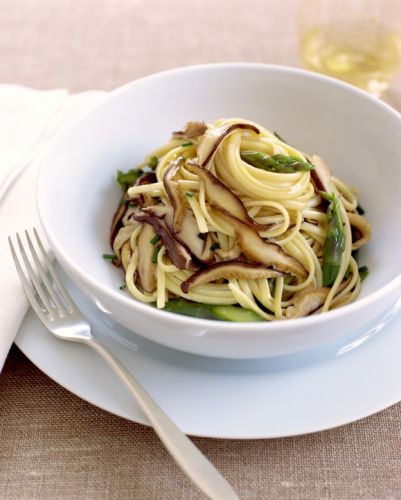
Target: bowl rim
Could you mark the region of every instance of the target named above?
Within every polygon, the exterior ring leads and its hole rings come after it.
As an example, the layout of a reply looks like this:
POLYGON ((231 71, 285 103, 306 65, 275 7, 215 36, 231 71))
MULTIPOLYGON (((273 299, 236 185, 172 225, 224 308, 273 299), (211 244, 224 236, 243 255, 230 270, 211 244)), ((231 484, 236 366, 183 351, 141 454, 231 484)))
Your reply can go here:
POLYGON ((61 256, 71 271, 77 274, 81 280, 94 290, 94 295, 101 294, 108 299, 119 302, 121 306, 127 307, 133 311, 153 316, 155 321, 166 319, 174 320, 186 327, 212 327, 215 333, 226 331, 228 324, 230 328, 230 334, 241 334, 245 328, 257 334, 268 334, 275 330, 279 332, 284 330, 288 332, 339 318, 359 311, 390 294, 394 290, 401 286, 401 273, 377 290, 362 298, 333 310, 328 311, 321 314, 287 320, 255 322, 234 322, 191 317, 155 308, 132 297, 99 282, 76 263, 73 258, 66 254, 55 236, 47 219, 45 207, 45 174, 51 163, 50 158, 56 153, 59 146, 72 131, 93 112, 115 99, 115 97, 128 91, 136 86, 174 74, 222 70, 256 70, 304 76, 313 80, 326 82, 330 85, 343 89, 374 104, 392 115, 401 122, 401 114, 388 104, 360 89, 350 84, 322 74, 299 68, 282 65, 262 63, 232 62, 220 62, 183 66, 151 74, 129 82, 109 92, 107 96, 94 106, 77 116, 51 143, 42 157, 36 183, 36 200, 40 221, 47 237, 56 254, 61 256))

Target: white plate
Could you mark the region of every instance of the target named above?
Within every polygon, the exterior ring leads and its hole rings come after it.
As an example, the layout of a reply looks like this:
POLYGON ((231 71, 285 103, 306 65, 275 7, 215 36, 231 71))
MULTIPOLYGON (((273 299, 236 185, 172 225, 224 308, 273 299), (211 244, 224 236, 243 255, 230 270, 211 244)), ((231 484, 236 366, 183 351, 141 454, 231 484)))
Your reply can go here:
MULTIPOLYGON (((101 335, 110 348, 140 380, 148 391, 185 433, 198 436, 241 439, 268 438, 303 434, 323 430, 351 422, 379 411, 401 400, 401 315, 397 313, 400 304, 376 327, 324 348, 290 356, 265 360, 226 360, 186 354, 153 343, 117 325, 87 301, 79 291, 68 285, 82 310, 90 320, 95 334, 101 335)), ((103 409, 136 422, 146 423, 146 419, 118 380, 114 377, 96 354, 87 347, 53 338, 30 311, 25 318, 16 340, 18 346, 36 366, 58 383, 82 398, 103 409)))

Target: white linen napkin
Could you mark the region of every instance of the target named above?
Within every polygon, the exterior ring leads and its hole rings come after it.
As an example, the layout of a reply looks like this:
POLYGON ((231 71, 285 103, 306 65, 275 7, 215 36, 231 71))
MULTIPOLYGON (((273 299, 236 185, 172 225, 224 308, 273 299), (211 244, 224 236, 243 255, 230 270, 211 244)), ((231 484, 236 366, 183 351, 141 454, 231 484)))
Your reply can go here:
POLYGON ((7 237, 28 228, 40 227, 36 207, 36 179, 41 159, 50 142, 74 120, 103 99, 105 92, 93 91, 72 95, 65 90, 39 91, 13 85, 0 85, 0 250, 1 260, 0 269, 1 273, 0 286, 0 371, 28 307, 14 264, 8 244, 7 237))

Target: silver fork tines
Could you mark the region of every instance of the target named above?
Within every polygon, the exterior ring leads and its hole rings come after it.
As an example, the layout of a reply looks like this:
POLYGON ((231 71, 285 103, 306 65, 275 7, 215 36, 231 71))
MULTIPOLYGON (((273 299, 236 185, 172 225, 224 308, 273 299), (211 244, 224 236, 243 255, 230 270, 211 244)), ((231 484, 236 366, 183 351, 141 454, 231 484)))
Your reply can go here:
POLYGON ((19 252, 22 258, 18 257, 17 250, 10 236, 8 240, 14 260, 24 291, 34 311, 47 328, 59 337, 72 340, 83 340, 91 337, 89 325, 75 305, 70 295, 59 278, 35 228, 33 230, 40 257, 28 231, 24 231, 30 256, 24 246, 20 235, 16 234, 19 252))
POLYGON ((96 338, 92 336, 89 324, 78 309, 73 300, 61 281, 40 239, 35 228, 34 231, 36 246, 29 233, 25 230, 28 252, 24 247, 20 235, 16 234, 17 245, 13 245, 12 238, 8 238, 11 250, 20 279, 27 298, 38 317, 49 330, 58 337, 63 339, 83 342, 97 352, 108 364, 125 385, 137 402, 165 446, 181 468, 192 480, 211 500, 238 500, 238 496, 227 482, 192 442, 171 420, 144 389, 129 370, 96 338), (35 246, 39 248, 39 254, 35 246), (16 247, 19 251, 19 257, 16 247))

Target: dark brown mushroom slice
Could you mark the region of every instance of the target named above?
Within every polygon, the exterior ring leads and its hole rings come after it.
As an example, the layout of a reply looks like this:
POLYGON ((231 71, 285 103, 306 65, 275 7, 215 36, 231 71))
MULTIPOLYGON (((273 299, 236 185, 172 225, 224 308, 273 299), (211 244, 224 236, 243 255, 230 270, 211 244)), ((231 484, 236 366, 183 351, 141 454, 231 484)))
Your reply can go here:
POLYGON ((272 267, 277 270, 305 278, 308 274, 303 265, 296 259, 287 253, 277 244, 263 240, 258 233, 251 229, 248 225, 222 209, 217 208, 222 217, 226 219, 233 227, 239 245, 243 253, 254 263, 272 267))
MULTIPOLYGON (((192 254, 201 262, 207 264, 214 258, 214 254, 210 247, 210 238, 207 234, 204 240, 200 238, 197 223, 192 211, 186 208, 184 214, 181 230, 174 234, 175 239, 186 247, 188 251, 192 254)), ((171 206, 161 205, 154 205, 150 210, 153 216, 163 220, 165 224, 173 234, 172 223, 173 225, 173 210, 171 206)), ((147 208, 145 211, 150 212, 147 208)))
POLYGON ((225 261, 238 259, 241 255, 242 254, 242 250, 241 249, 237 243, 235 243, 232 248, 228 250, 224 250, 220 248, 215 250, 215 252, 218 256, 220 258, 225 261))
POLYGON ((364 217, 358 214, 352 213, 347 213, 351 227, 353 238, 352 247, 353 251, 359 248, 368 242, 371 236, 372 231, 371 226, 364 217))
POLYGON ((324 191, 330 194, 333 190, 333 186, 331 170, 321 157, 313 155, 311 160, 315 167, 315 168, 311 170, 311 176, 318 191, 324 191))
POLYGON ((228 125, 213 129, 207 129, 197 149, 198 159, 200 166, 207 169, 222 141, 237 129, 249 130, 257 134, 260 133, 259 129, 254 125, 243 123, 235 123, 231 125, 228 125))
POLYGON ((200 267, 193 261, 192 256, 188 250, 175 238, 173 233, 166 224, 164 220, 157 217, 154 212, 155 207, 148 207, 135 214, 134 217, 138 222, 144 222, 149 224, 152 226, 155 233, 160 236, 171 260, 176 267, 181 269, 196 270, 200 267))
POLYGON ((138 274, 142 287, 146 292, 151 293, 153 292, 156 286, 156 264, 152 262, 152 259, 155 248, 151 241, 155 235, 152 225, 144 222, 139 233, 137 242, 138 254, 138 274))
POLYGON ((128 208, 128 204, 130 199, 128 196, 127 191, 123 196, 119 203, 118 207, 113 216, 112 222, 111 224, 109 241, 111 247, 113 247, 113 243, 116 236, 119 230, 122 226, 122 221, 125 214, 128 208))
POLYGON ((272 224, 264 225, 258 223, 250 217, 244 205, 238 196, 237 196, 224 184, 214 175, 194 162, 191 161, 186 164, 192 171, 196 173, 203 182, 205 186, 205 190, 210 203, 230 213, 255 230, 268 230, 272 228, 272 224))
POLYGON ((134 230, 138 225, 137 221, 133 221, 133 223, 129 225, 121 227, 120 228, 112 243, 112 246, 114 253, 118 258, 111 262, 118 267, 121 265, 121 250, 123 246, 130 238, 134 230))
POLYGON ((240 279, 251 279, 274 278, 279 276, 283 276, 283 273, 274 270, 240 261, 227 261, 214 264, 204 269, 199 270, 181 284, 181 289, 184 293, 188 293, 189 289, 194 286, 215 281, 222 278, 227 279, 233 278, 240 279))
POLYGON ((185 124, 182 130, 173 132, 173 136, 180 138, 187 138, 191 139, 203 135, 207 129, 207 125, 202 121, 190 121, 185 124))
POLYGON ((135 223, 134 219, 133 218, 134 213, 140 209, 138 205, 137 206, 134 202, 130 202, 132 203, 129 203, 126 211, 122 219, 122 226, 126 226, 135 223))
POLYGON ((173 231, 176 233, 180 231, 185 211, 185 199, 183 193, 180 191, 178 183, 174 179, 176 175, 184 164, 184 158, 180 157, 173 161, 166 171, 163 178, 163 182, 165 189, 174 211, 173 222, 173 231))
POLYGON ((286 317, 290 319, 304 317, 310 315, 322 306, 326 300, 328 295, 331 289, 326 287, 320 288, 309 287, 304 290, 298 293, 295 297, 293 305, 287 308, 286 317))
MULTIPOLYGON (((139 186, 152 184, 157 182, 157 178, 155 172, 146 172, 138 178, 135 183, 135 186, 139 186)), ((132 198, 132 201, 138 204, 139 206, 144 207, 148 206, 153 205, 153 200, 150 196, 143 193, 139 193, 132 198)))

